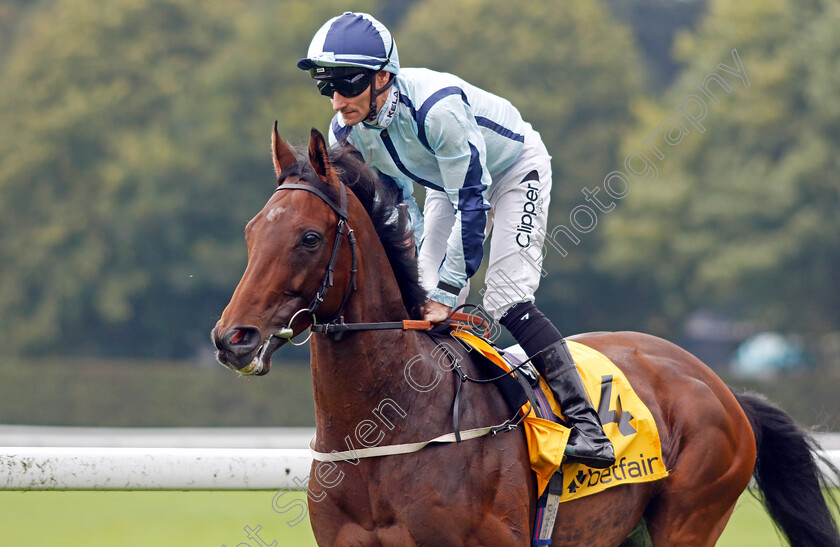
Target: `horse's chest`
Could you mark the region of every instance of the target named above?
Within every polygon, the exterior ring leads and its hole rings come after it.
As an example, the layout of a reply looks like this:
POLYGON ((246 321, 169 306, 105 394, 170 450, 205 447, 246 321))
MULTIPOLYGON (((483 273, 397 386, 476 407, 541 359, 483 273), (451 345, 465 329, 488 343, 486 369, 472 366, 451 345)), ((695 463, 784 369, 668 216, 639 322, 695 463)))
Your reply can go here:
MULTIPOLYGON (((327 545, 397 545, 402 546, 425 545, 465 545, 488 530, 488 519, 507 523, 490 538, 485 538, 475 544, 516 545, 522 543, 503 536, 513 534, 508 524, 512 521, 524 522, 527 538, 528 499, 524 492, 512 492, 518 499, 516 514, 510 513, 500 514, 498 484, 485 480, 491 473, 478 475, 485 481, 477 481, 466 471, 471 467, 480 467, 476 462, 454 461, 442 466, 440 459, 407 456, 398 461, 363 462, 346 472, 344 480, 319 503, 310 504, 312 523, 319 543, 327 545)), ((510 500, 500 505, 510 507, 510 500)))
POLYGON ((330 545, 355 545, 364 546, 393 545, 408 546, 429 544, 426 538, 417 537, 423 533, 417 527, 412 516, 416 511, 412 509, 412 496, 394 495, 398 490, 388 490, 388 485, 348 481, 344 488, 331 493, 333 498, 327 498, 311 507, 311 519, 319 544, 330 545))

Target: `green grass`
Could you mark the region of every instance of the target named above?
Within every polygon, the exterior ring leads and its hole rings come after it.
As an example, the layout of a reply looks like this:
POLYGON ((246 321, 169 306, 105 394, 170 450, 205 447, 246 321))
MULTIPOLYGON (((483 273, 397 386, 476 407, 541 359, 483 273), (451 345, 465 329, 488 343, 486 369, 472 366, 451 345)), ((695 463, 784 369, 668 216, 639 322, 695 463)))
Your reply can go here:
MULTIPOLYGON (((285 523, 298 515, 295 510, 280 515, 272 509, 273 492, 138 492, 0 492, 0 545, 7 547, 37 546, 42 547, 190 547, 194 546, 211 547, 256 547, 261 543, 247 538, 245 526, 254 530, 261 526, 257 533, 265 544, 270 545, 277 540, 277 546, 315 546, 308 519, 295 526, 289 526, 285 523)), ((281 499, 285 506, 293 496, 303 499, 304 494, 295 492, 281 499)))
MULTIPOLYGON (((259 537, 267 545, 277 542, 277 547, 315 545, 307 519, 293 527, 286 524, 300 514, 291 505, 293 499, 304 499, 303 493, 286 493, 279 503, 290 509, 285 513, 277 513, 272 508, 273 492, 0 492, 0 545, 7 547, 37 546, 42 547, 130 547, 134 546, 179 547, 255 547, 261 544, 255 538, 249 539, 245 527, 255 530, 260 526, 259 537)), ((740 500, 731 520, 718 544, 723 547, 769 547, 785 545, 776 534, 769 518, 760 505, 747 493, 740 500)))
POLYGON ((717 544, 720 547, 771 547, 787 545, 776 532, 771 519, 761 504, 748 493, 743 493, 739 500, 727 526, 717 544))

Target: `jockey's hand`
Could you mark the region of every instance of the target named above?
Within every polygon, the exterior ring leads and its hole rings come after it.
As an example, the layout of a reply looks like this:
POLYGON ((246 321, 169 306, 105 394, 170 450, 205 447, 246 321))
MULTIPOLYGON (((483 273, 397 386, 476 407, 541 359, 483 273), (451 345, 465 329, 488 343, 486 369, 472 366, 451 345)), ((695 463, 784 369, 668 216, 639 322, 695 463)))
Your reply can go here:
POLYGON ((433 322, 440 322, 446 319, 452 313, 452 308, 432 300, 429 300, 425 305, 423 309, 425 320, 433 322))

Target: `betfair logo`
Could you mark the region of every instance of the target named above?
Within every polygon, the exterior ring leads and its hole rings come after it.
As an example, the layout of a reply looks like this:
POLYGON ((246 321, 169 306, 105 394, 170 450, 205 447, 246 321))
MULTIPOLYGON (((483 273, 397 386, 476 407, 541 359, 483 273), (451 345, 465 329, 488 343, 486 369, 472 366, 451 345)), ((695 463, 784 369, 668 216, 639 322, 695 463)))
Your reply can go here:
POLYGON ((624 456, 612 467, 600 470, 589 468, 579 470, 566 489, 572 495, 583 487, 594 487, 598 485, 606 485, 613 482, 617 483, 654 474, 653 463, 660 457, 646 457, 640 453, 638 460, 629 460, 624 456))

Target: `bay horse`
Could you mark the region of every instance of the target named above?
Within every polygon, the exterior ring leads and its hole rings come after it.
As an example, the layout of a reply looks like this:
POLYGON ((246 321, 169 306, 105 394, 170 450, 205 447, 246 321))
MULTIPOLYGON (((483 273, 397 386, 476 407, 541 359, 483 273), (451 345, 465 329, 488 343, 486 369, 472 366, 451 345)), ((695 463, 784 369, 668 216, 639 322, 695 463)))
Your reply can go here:
MULTIPOLYGON (((734 394, 705 364, 678 346, 659 338, 635 332, 598 332, 571 338, 604 354, 620 367, 656 420, 669 477, 653 482, 616 486, 601 493, 561 504, 553 535, 553 545, 609 546, 638 543, 628 537, 642 521, 648 531, 639 542, 644 544, 710 546, 718 539, 752 475, 778 528, 793 545, 839 546, 840 538, 830 510, 838 501, 824 498, 814 442, 787 414, 755 395, 734 394)), ((276 123, 271 141, 278 188, 244 230, 249 259, 243 276, 211 335, 220 363, 243 374, 267 374, 273 352, 315 323, 395 322, 417 319, 426 297, 418 282, 413 236, 392 192, 351 148, 329 150, 321 134, 313 128, 307 158, 299 160, 278 134, 276 123)), ((516 430, 455 443, 435 444, 408 454, 351 459, 341 464, 313 462, 309 486, 310 520, 318 545, 343 546, 471 545, 522 546, 530 544, 536 500, 536 487, 522 430, 516 430)), ((326 452, 427 440, 452 431, 451 407, 460 380, 442 371, 439 347, 427 332, 415 330, 363 330, 346 332, 340 337, 322 332, 310 335, 316 426, 315 451, 326 452)), ((476 428, 503 422, 511 412, 496 388, 472 387, 461 389, 461 427, 476 428)), ((480 375, 468 354, 460 364, 466 373, 480 375)))

